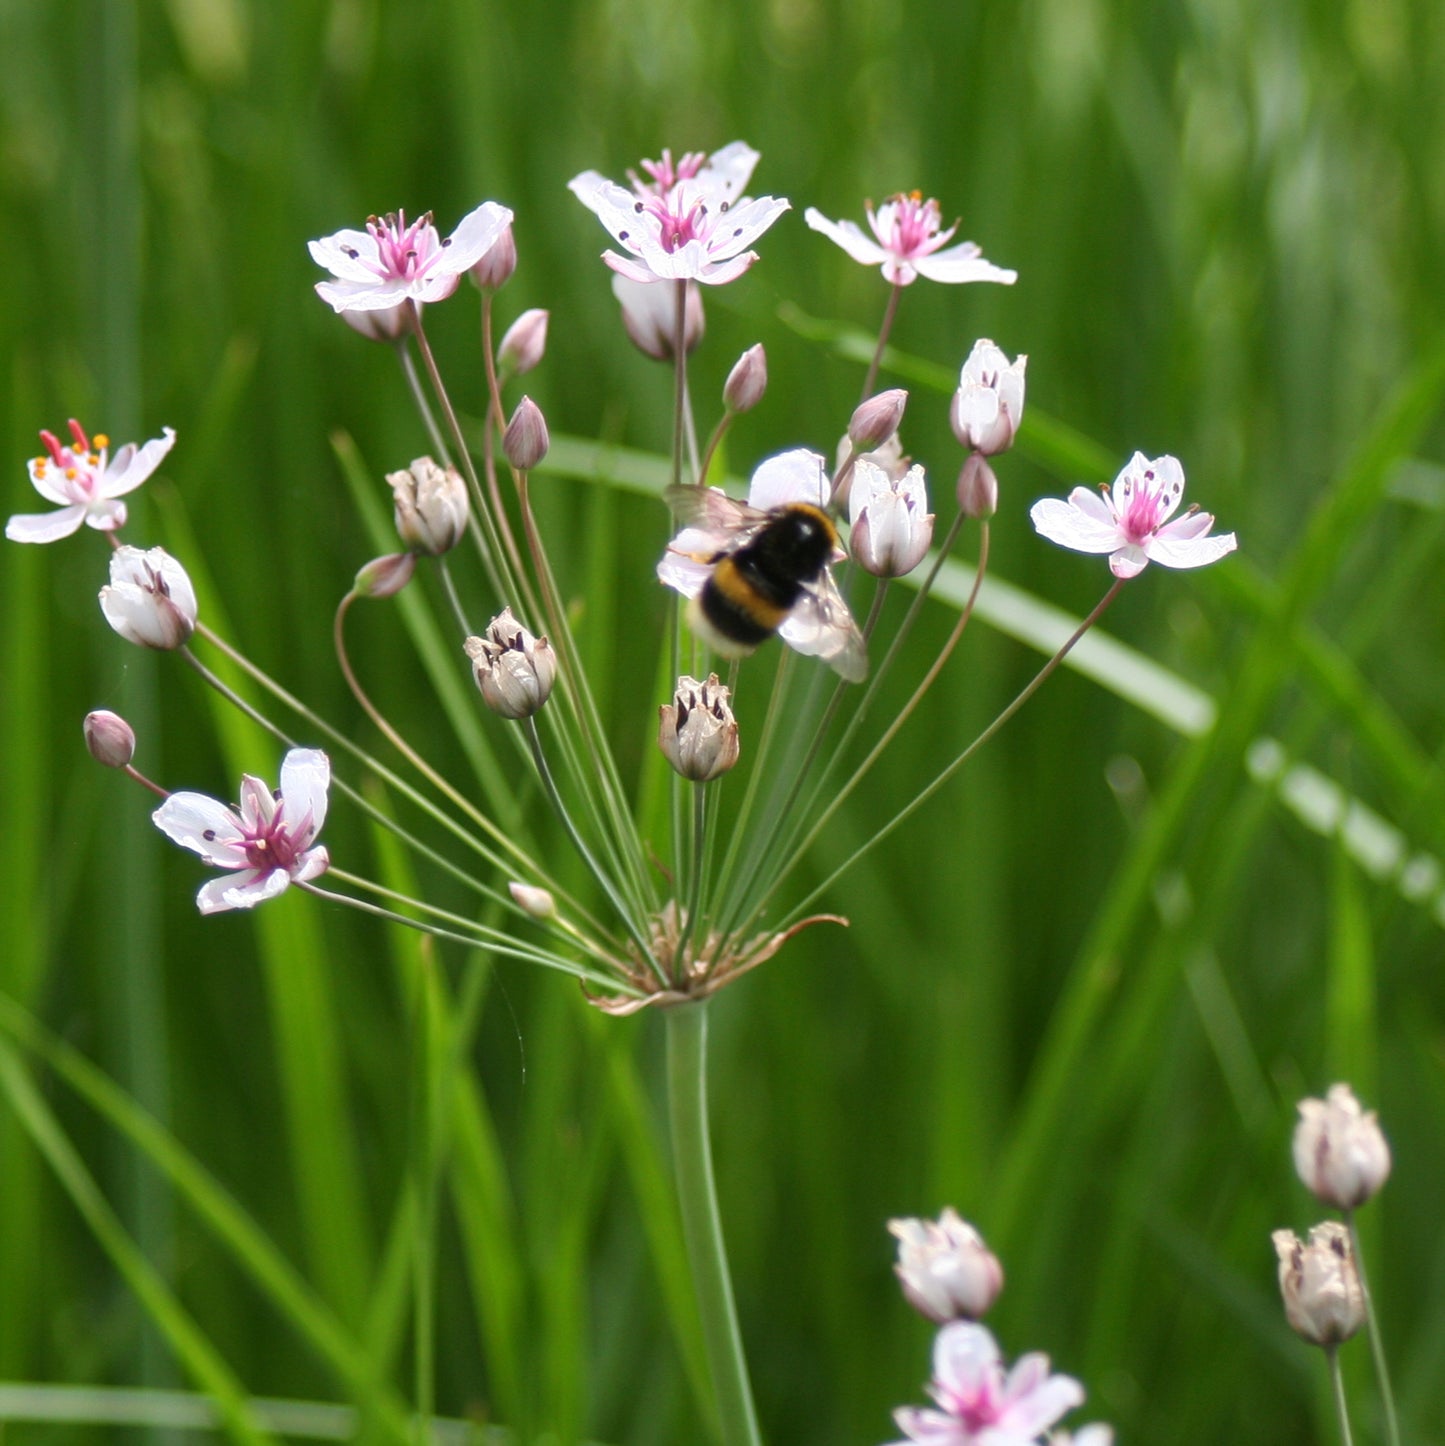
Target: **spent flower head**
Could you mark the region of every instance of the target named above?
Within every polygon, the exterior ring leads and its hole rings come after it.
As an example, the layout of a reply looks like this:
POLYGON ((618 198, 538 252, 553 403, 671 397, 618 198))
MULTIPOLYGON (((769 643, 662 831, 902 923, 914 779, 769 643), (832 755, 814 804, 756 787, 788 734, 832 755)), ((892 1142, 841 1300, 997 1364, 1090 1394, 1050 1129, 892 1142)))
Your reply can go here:
POLYGON ((1294 1164, 1301 1180, 1322 1203, 1350 1211, 1372 1198, 1389 1176, 1392 1158, 1374 1111, 1364 1111, 1347 1083, 1331 1085, 1325 1100, 1308 1098, 1298 1103, 1299 1118, 1292 1140, 1294 1164))
POLYGON ((687 675, 678 679, 673 703, 659 707, 659 747, 676 772, 690 781, 708 782, 730 770, 738 760, 740 752, 739 730, 730 706, 730 691, 713 672, 704 683, 687 675))
POLYGON ((1064 547, 1087 553, 1110 553, 1110 567, 1116 578, 1134 578, 1151 561, 1176 569, 1196 568, 1215 562, 1237 548, 1236 534, 1209 535, 1215 518, 1193 506, 1182 516, 1170 521, 1181 502, 1185 483, 1182 468, 1176 458, 1166 455, 1152 461, 1137 451, 1110 487, 1094 490, 1077 486, 1066 499, 1046 498, 1034 503, 1029 515, 1040 535, 1064 547))
POLYGON ((1365 1298, 1347 1227, 1332 1220, 1312 1227, 1307 1245, 1290 1230, 1276 1230, 1271 1237, 1277 1253, 1280 1290, 1289 1324, 1305 1341, 1323 1346, 1333 1346, 1353 1336, 1364 1322, 1366 1311, 1365 1298))
POLYGON ((413 461, 409 468, 387 474, 386 480, 393 493, 395 526, 401 539, 411 550, 432 556, 439 556, 453 549, 465 534, 469 515, 469 498, 465 482, 455 467, 443 468, 427 455, 413 461))
POLYGON ((101 531, 115 531, 126 524, 126 504, 117 500, 146 481, 172 447, 176 434, 170 427, 140 447, 129 442, 110 457, 108 437, 100 433, 89 438, 77 420, 70 419, 71 444, 64 444, 47 429, 39 433, 46 451, 28 462, 29 477, 36 491, 48 501, 59 504, 58 510, 39 514, 15 514, 7 520, 5 537, 18 542, 47 543, 69 536, 84 524, 101 531))
POLYGON ((997 267, 983 258, 978 244, 966 242, 941 250, 956 232, 958 223, 941 232, 939 203, 934 199, 924 201, 919 191, 895 195, 875 210, 871 202, 864 203, 869 225, 875 236, 869 238, 852 220, 832 221, 810 206, 805 212, 806 224, 835 242, 856 261, 866 265, 879 265, 887 282, 901 286, 910 284, 919 276, 945 283, 984 281, 1011 284, 1018 278, 1015 271, 997 267))
POLYGON ((99 602, 107 621, 116 633, 132 643, 158 650, 172 650, 188 641, 197 622, 197 603, 192 584, 182 565, 161 548, 142 549, 122 544, 110 556, 110 583, 99 591, 99 602))
POLYGON ((452 295, 462 278, 490 249, 512 222, 512 211, 490 200, 470 212, 444 241, 439 235, 430 212, 408 223, 404 212, 369 218, 365 230, 345 229, 307 244, 315 262, 332 273, 333 280, 315 283, 317 294, 337 312, 386 310, 407 302, 434 303, 452 295))
POLYGON ((944 1210, 937 1222, 912 1217, 889 1220, 888 1229, 899 1241, 898 1258, 894 1268, 908 1302, 927 1317, 940 1325, 959 1318, 977 1320, 987 1313, 1003 1286, 1003 1269, 997 1257, 989 1250, 977 1230, 949 1207, 944 1210))
POLYGON ((514 720, 532 716, 544 705, 551 692, 556 672, 556 658, 546 637, 536 638, 521 625, 508 608, 490 622, 485 635, 466 638, 463 648, 472 661, 475 679, 487 706, 503 718, 514 720))
POLYGON ((260 778, 243 774, 237 810, 207 796, 189 792, 172 793, 152 815, 154 823, 176 843, 197 853, 206 864, 240 876, 211 880, 198 892, 197 903, 203 914, 250 907, 280 894, 291 884, 315 879, 330 866, 326 848, 313 844, 326 817, 330 772, 328 756, 317 749, 289 750, 282 764, 280 788, 273 793, 260 778))

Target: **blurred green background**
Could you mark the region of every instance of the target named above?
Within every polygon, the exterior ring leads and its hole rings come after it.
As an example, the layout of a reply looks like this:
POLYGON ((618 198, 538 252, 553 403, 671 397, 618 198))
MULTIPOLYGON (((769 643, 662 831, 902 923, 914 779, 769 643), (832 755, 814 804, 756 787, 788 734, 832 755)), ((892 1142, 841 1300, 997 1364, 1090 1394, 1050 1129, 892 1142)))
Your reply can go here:
MULTIPOLYGON (((1445 13, 1433 0, 935 3, 379 0, 5 0, 0 11, 4 511, 35 511, 22 461, 71 414, 118 441, 179 431, 161 480, 134 501, 130 540, 166 540, 203 579, 206 617, 333 721, 371 741, 331 657, 329 617, 370 543, 329 440, 344 433, 376 481, 426 445, 388 353, 355 337, 315 299, 305 241, 380 211, 433 209, 444 232, 483 197, 513 206, 521 264, 498 309, 551 308, 549 357, 525 383, 556 432, 666 450, 668 376, 622 341, 595 220, 564 189, 574 172, 745 138, 764 153, 752 189, 794 200, 745 279, 713 295, 692 378, 702 420, 738 352, 763 340, 773 385, 729 442, 734 472, 785 445, 830 450, 858 393, 861 366, 800 334, 795 313, 876 328, 887 289, 801 222, 803 207, 862 220, 862 199, 918 187, 1021 281, 1014 288, 914 286, 903 298, 895 345, 953 371, 979 334, 1029 355, 1029 406, 1082 435, 1071 447, 1040 421, 1002 463, 995 575, 1080 614, 1103 592, 1102 565, 1040 543, 1025 518, 1034 497, 1109 476, 1135 448, 1182 458, 1193 497, 1240 534, 1240 554, 1203 574, 1148 573, 1127 588, 1106 629, 1213 697, 1218 723, 1192 737, 1077 673, 1064 673, 949 790, 824 900, 852 929, 810 932, 716 1004, 712 1086, 723 1209, 764 1432, 773 1443, 881 1442, 928 1374, 929 1329, 898 1298, 884 1221, 953 1204, 982 1227, 1010 1275, 991 1322, 1007 1351, 1048 1350, 1125 1442, 1333 1440, 1321 1362, 1285 1330, 1267 1232, 1319 1218, 1287 1163, 1294 1100, 1344 1077, 1383 1114, 1397 1169, 1363 1220, 1409 1440, 1445 1440, 1445 1255, 1437 1178, 1445 1140, 1441 727, 1445 13)), ((601 1019, 563 978, 457 957, 291 896, 251 919, 194 915, 200 869, 153 833, 144 796, 85 757, 79 719, 108 706, 136 723, 142 768, 169 785, 232 794, 239 767, 274 778, 278 748, 231 728, 182 665, 121 645, 95 608, 105 551, 92 534, 54 547, 1 549, 0 1381, 160 1388, 360 1403, 381 1437, 414 1399, 416 1347, 435 1352, 435 1409, 512 1428, 516 1441, 671 1443, 707 1440, 658 1106, 659 1021, 601 1019), (409 1291, 424 988, 436 1021, 471 980, 481 1023, 462 1079, 437 1213, 434 1340, 415 1337, 409 1291)), ((657 502, 583 480, 538 478, 543 521, 629 770, 649 743, 661 602, 650 573, 667 521, 657 502)), ((817 876, 992 717, 1039 664, 1020 642, 978 623, 909 733, 824 841, 817 876)), ((465 777, 395 612, 379 606, 355 623, 364 674, 404 728, 465 777)), ((473 293, 428 315, 447 378, 473 416, 482 391, 473 293)), ((957 454, 942 393, 916 387, 904 434, 950 510, 957 454)), ((12 1442, 97 1439, 69 1396, 59 1424, 6 1426, 12 1442)), ((1379 1439, 1363 1343, 1343 1350, 1364 1440, 1379 1439)), ((366 823, 340 804, 327 831, 335 859, 371 857, 366 823)), ((954 615, 937 604, 919 634, 937 644, 954 615)), ((12 1415, 35 1414, 40 1395, 0 1395, 12 1415)))

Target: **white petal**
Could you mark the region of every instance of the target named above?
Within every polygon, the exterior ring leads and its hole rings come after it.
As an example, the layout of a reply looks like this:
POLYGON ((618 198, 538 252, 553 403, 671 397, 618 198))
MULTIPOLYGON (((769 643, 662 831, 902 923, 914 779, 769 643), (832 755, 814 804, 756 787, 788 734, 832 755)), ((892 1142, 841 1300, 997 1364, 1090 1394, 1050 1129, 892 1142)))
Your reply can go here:
POLYGON ((867 265, 881 265, 889 259, 889 253, 867 236, 851 221, 834 222, 825 217, 814 208, 810 207, 804 212, 804 218, 809 227, 825 235, 848 253, 854 260, 867 265))
POLYGON ((823 509, 827 506, 831 490, 825 460, 821 455, 804 448, 797 448, 776 455, 763 461, 754 472, 749 486, 748 503, 753 509, 766 510, 793 503, 806 503, 823 509))
POLYGON ((287 818, 294 827, 309 813, 311 818, 310 832, 301 843, 308 843, 321 831, 327 812, 330 772, 329 759, 323 751, 312 749, 291 749, 282 763, 280 785, 287 818))
POLYGON ((377 311, 397 306, 407 300, 413 291, 408 283, 390 279, 384 281, 372 275, 364 280, 345 280, 334 282, 318 282, 315 286, 318 295, 338 313, 346 311, 377 311))
POLYGON ((148 440, 138 451, 132 446, 125 448, 112 460, 99 484, 98 495, 105 498, 116 498, 133 490, 144 482, 156 469, 173 446, 176 434, 172 428, 165 427, 161 437, 148 440))
POLYGON ((408 294, 419 303, 431 304, 445 300, 457 290, 465 267, 460 271, 442 268, 433 271, 420 281, 413 283, 408 289, 408 294))
POLYGON ((308 243, 308 249, 314 261, 343 281, 362 282, 374 281, 379 258, 377 243, 369 232, 350 229, 344 229, 329 236, 308 243), (360 253, 353 257, 352 252, 360 253))
POLYGON ((597 191, 604 186, 613 184, 610 180, 594 170, 587 170, 572 178, 567 184, 569 190, 589 209, 595 211, 594 198, 597 191))
POLYGON ((996 266, 976 254, 979 249, 970 242, 941 251, 929 256, 914 258, 912 264, 920 275, 932 280, 945 283, 961 283, 985 281, 1012 285, 1017 279, 1017 271, 996 266))
POLYGON ((658 223, 642 208, 637 196, 610 181, 604 181, 593 194, 589 205, 607 230, 620 244, 636 254, 643 254, 643 248, 650 245, 661 251, 657 235, 658 223))
POLYGON ((744 190, 760 157, 760 153, 739 139, 713 153, 695 179, 697 183, 703 184, 713 194, 730 203, 744 190))
POLYGON ((1067 501, 1090 517, 1106 526, 1114 526, 1117 522, 1117 512, 1111 495, 1094 489, 1080 486, 1072 490, 1067 501))
POLYGON ((995 1370, 1000 1359, 999 1349, 988 1329, 971 1322, 956 1322, 942 1328, 934 1342, 934 1374, 938 1382, 949 1391, 962 1395, 970 1393, 995 1370))
POLYGON ((208 864, 225 868, 244 868, 248 862, 241 841, 241 821, 230 808, 216 800, 196 792, 177 792, 171 794, 152 815, 153 822, 174 842, 198 854, 208 864))
POLYGON ((30 459, 28 463, 29 476, 33 487, 44 498, 59 505, 70 505, 75 501, 78 490, 74 481, 66 475, 66 468, 55 465, 49 457, 30 459))
POLYGON ((1138 575, 1147 565, 1148 555, 1142 546, 1129 544, 1116 551, 1110 558, 1110 568, 1114 575, 1122 579, 1128 579, 1138 575))
POLYGON ((690 553, 711 556, 726 542, 701 529, 687 528, 675 538, 657 565, 657 575, 663 584, 676 590, 684 597, 691 598, 701 591, 712 570, 712 566, 698 561, 690 553))
POLYGON ((1233 533, 1201 537, 1187 537, 1171 536, 1167 527, 1146 542, 1145 549, 1150 559, 1170 568, 1181 569, 1197 568, 1215 562, 1237 548, 1237 538, 1233 533))
POLYGON ((72 535, 81 527, 86 515, 86 504, 81 503, 43 514, 13 514, 7 522, 5 532, 7 539, 18 542, 47 543, 72 535))
POLYGON ((197 902, 201 912, 207 914, 240 908, 251 908, 285 891, 291 881, 287 872, 279 867, 263 870, 250 870, 244 873, 210 881, 198 892, 197 902))
POLYGON ((602 253, 602 259, 615 272, 626 279, 643 285, 654 284, 667 278, 659 275, 640 262, 631 258, 624 257, 609 249, 602 253))
POLYGON ((317 846, 301 855, 294 861, 290 870, 290 876, 293 882, 308 881, 326 872, 330 865, 329 854, 325 846, 317 846))
POLYGON ((729 258, 748 248, 787 211, 791 209, 791 203, 785 199, 768 196, 749 201, 716 218, 707 238, 707 251, 710 258, 715 261, 729 258))
POLYGON ((122 501, 100 500, 91 503, 86 510, 84 520, 86 525, 97 530, 112 531, 124 526, 127 516, 126 506, 122 501))
POLYGON ((1030 518, 1037 532, 1047 539, 1067 548, 1089 553, 1103 553, 1113 551, 1120 543, 1119 529, 1112 522, 1105 524, 1090 515, 1073 502, 1047 497, 1035 503, 1030 511, 1030 518))
POLYGON ((441 259, 431 274, 435 275, 439 271, 459 276, 469 270, 491 247, 513 219, 513 212, 508 208, 492 201, 485 201, 462 219, 451 234, 441 259))

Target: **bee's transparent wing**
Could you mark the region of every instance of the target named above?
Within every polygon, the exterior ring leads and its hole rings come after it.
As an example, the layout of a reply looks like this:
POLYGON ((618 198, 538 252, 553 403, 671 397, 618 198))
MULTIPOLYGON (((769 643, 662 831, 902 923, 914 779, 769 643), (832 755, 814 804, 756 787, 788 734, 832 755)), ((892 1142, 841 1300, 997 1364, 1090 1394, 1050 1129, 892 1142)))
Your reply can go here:
POLYGON ((825 570, 805 591, 778 631, 784 640, 798 652, 823 658, 847 681, 860 682, 867 676, 868 662, 865 643, 847 604, 829 572, 825 570))
POLYGON ((685 527, 706 531, 719 539, 718 551, 731 551, 742 545, 768 520, 769 514, 730 497, 719 488, 681 485, 668 487, 664 496, 676 520, 685 527))

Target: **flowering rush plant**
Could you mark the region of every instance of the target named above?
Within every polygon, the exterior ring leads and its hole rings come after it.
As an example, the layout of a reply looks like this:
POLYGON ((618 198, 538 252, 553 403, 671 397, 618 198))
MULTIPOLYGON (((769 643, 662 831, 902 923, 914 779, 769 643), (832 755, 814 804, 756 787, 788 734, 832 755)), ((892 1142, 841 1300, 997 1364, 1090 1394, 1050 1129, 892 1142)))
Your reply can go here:
MULTIPOLYGON (((964 356, 948 414, 960 452, 936 462, 958 479, 942 488, 902 442, 908 392, 876 385, 901 294, 916 282, 1012 284, 1017 277, 942 226, 939 202, 906 192, 866 210, 874 239, 809 207, 807 225, 883 276, 887 288, 874 356, 837 437, 807 437, 753 464, 745 493, 719 485, 721 444, 738 417, 776 394, 760 342, 731 367, 710 432, 699 433, 687 368, 704 335, 708 289, 742 283, 768 246, 783 243, 788 200, 747 194, 760 156, 741 140, 713 152, 662 153, 617 182, 589 169, 567 183, 607 234, 603 253, 630 341, 673 372, 670 524, 658 507, 656 568, 628 580, 637 617, 651 616, 672 685, 656 699, 657 745, 637 777, 625 772, 607 735, 531 495, 551 445, 547 418, 514 384, 545 360, 548 313, 524 310, 494 343, 502 296, 519 258, 510 208, 485 200, 443 237, 429 212, 411 221, 399 211, 311 242, 319 298, 364 337, 392 346, 418 412, 418 457, 388 473, 398 545, 361 565, 332 622, 338 669, 386 746, 374 752, 318 715, 205 622, 182 559, 123 538, 127 497, 169 459, 177 432, 116 450, 71 421, 68 445, 46 430, 29 479, 55 511, 11 517, 6 536, 20 543, 55 543, 89 524, 112 546, 101 612, 124 641, 170 653, 273 736, 281 786, 266 786, 274 756, 240 779, 237 805, 152 781, 134 765, 144 745, 115 714, 92 713, 84 731, 93 755, 157 794, 156 827, 217 873, 197 894, 202 913, 252 909, 293 888, 428 934, 459 951, 533 963, 575 978, 586 1006, 610 1015, 661 1013, 667 1034, 669 1110, 679 1193, 722 1439, 760 1441, 713 1188, 705 1085, 708 1000, 813 926, 840 927, 834 883, 944 784, 1037 689, 1145 565, 1192 569, 1226 556, 1236 540, 1183 500, 1182 464, 1136 453, 1112 485, 1035 503, 1030 517, 1041 536, 1077 551, 1109 555, 1111 577, 1099 603, 999 717, 899 802, 876 800, 873 833, 825 877, 803 890, 796 881, 818 838, 918 710, 959 644, 987 571, 993 516, 1017 522, 993 468, 1023 424, 1026 360, 982 339, 964 356), (468 792, 432 765, 426 739, 403 736, 348 648, 348 617, 359 601, 386 601, 420 581, 501 747, 513 748, 530 785, 505 799, 468 792), (475 901, 462 912, 387 888, 320 841, 333 789, 475 901), (428 337, 423 311, 479 293, 486 387, 469 434, 428 337), (914 625, 966 533, 976 540, 972 589, 942 647, 920 658, 914 625), (503 822, 524 799, 549 812, 572 860, 548 856, 503 822), (906 702, 886 717, 873 704, 892 673, 911 679, 906 702), (216 675, 217 656, 245 674, 244 696, 216 675), (756 697, 762 725, 743 726, 756 697), (642 808, 661 791, 668 808, 642 808)), ((1007 1371, 988 1331, 952 1320, 955 1307, 996 1295, 1003 1276, 970 1227, 948 1215, 935 1226, 898 1226, 908 1295, 941 1322, 931 1407, 898 1413, 909 1440, 1005 1444, 1038 1440, 1082 1394, 1035 1356, 1007 1371)))

